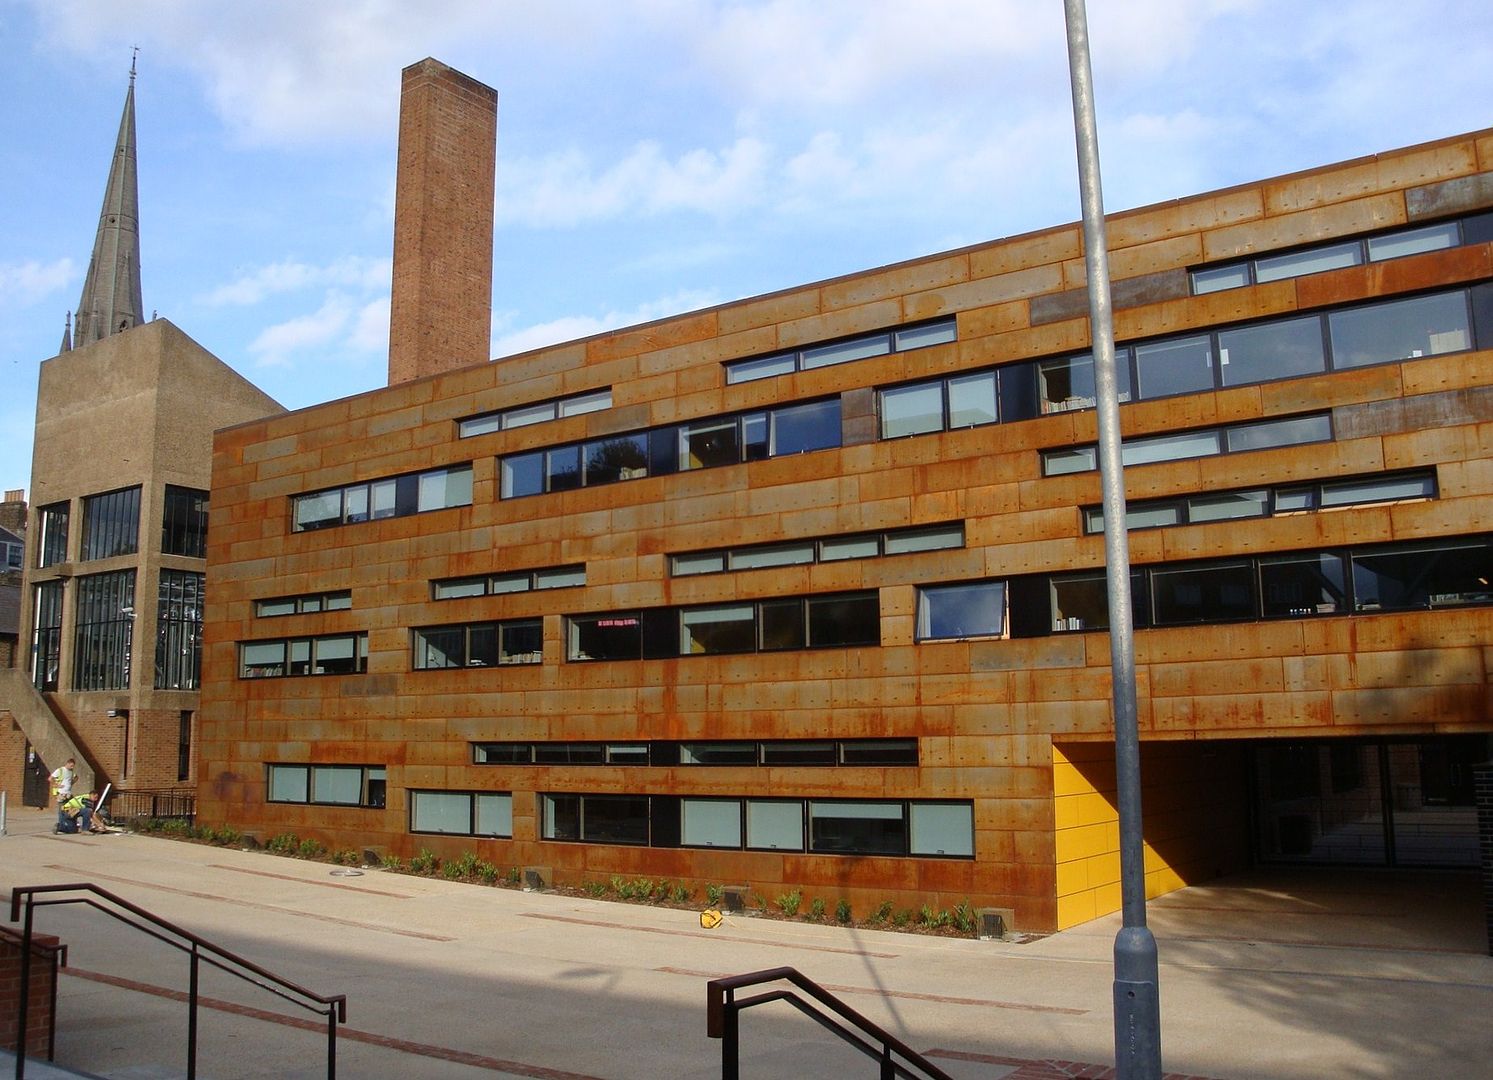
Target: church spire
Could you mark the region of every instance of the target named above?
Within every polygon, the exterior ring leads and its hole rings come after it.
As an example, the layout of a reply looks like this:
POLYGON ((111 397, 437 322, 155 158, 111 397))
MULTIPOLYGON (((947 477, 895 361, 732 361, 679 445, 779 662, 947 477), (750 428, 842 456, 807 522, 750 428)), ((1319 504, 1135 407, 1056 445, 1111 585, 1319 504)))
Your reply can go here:
POLYGON ((134 87, 136 74, 133 56, 130 79, 91 259, 77 308, 72 345, 82 347, 117 332, 131 328, 141 321, 143 305, 141 290, 134 87))

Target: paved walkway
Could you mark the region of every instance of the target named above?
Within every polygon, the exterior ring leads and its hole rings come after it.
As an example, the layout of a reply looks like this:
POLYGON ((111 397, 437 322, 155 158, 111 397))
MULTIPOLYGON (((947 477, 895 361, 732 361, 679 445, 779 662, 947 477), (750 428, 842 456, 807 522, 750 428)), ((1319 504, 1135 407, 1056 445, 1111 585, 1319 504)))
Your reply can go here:
MULTIPOLYGON (((1102 1075, 1113 1058, 1110 1002, 1115 916, 1022 945, 883 933, 738 916, 702 931, 695 913, 479 887, 370 871, 358 878, 333 877, 331 866, 137 836, 53 836, 48 814, 14 809, 0 845, 0 900, 15 886, 89 880, 315 991, 348 994, 349 1016, 339 1042, 339 1076, 357 1078, 702 1078, 719 1076, 720 1043, 705 1038, 704 983, 710 977, 790 964, 825 985, 961 1080, 1033 1080, 1102 1075)), ((1430 876, 1412 886, 1391 874, 1280 874, 1179 892, 1152 904, 1151 921, 1160 945, 1164 1064, 1173 1075, 1231 1078, 1482 1077, 1493 1057, 1493 961, 1485 955, 1475 876, 1430 876)), ((72 950, 60 990, 57 1064, 119 1080, 184 1076, 186 964, 179 956, 141 934, 78 906, 39 910, 37 930, 59 934, 72 950)), ((199 1073, 205 1080, 324 1077, 325 1029, 262 991, 211 972, 203 977, 199 1073)), ((784 1006, 767 1006, 742 1014, 743 1077, 870 1077, 875 1067, 784 1006)))

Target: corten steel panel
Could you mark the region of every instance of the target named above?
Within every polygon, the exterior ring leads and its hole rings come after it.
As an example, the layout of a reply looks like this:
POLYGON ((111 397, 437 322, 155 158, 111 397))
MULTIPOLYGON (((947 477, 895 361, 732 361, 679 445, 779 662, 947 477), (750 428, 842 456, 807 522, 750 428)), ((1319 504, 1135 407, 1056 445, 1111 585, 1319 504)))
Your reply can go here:
POLYGON ((713 310, 653 323, 634 330, 627 330, 589 339, 586 346, 587 364, 650 352, 657 349, 710 339, 718 333, 717 315, 713 310))
POLYGON ((957 316, 958 335, 961 343, 971 343, 984 336, 1012 332, 1030 327, 1029 301, 1024 299, 959 312, 957 316))
POLYGON ((1062 284, 1060 266, 1052 264, 990 277, 980 277, 965 283, 951 285, 910 295, 903 302, 903 317, 910 321, 952 314, 958 311, 1036 297, 1060 288, 1062 284))
POLYGON ((1035 267, 1056 264, 1081 255, 1081 233, 1078 227, 1070 225, 1013 238, 972 249, 970 255, 971 278, 991 277, 1015 273, 1035 267))
MULTIPOLYGON (((973 642, 915 643, 917 584, 1103 566, 1102 540, 1082 535, 1078 507, 1098 502, 1097 474, 1042 478, 1038 450, 1094 440, 1093 413, 1077 413, 510 501, 494 499, 495 454, 844 391, 867 420, 874 386, 1084 348, 1087 318, 1026 326, 1030 290, 1061 287, 1063 266, 1080 254, 1071 225, 698 313, 412 384, 399 397, 386 390, 229 433, 220 444, 215 513, 231 524, 232 543, 215 536, 208 668, 221 694, 204 709, 211 756, 202 814, 267 821, 347 847, 373 836, 395 853, 476 851, 498 865, 550 865, 561 882, 619 873, 720 883, 743 880, 769 898, 791 889, 868 908, 971 901, 1018 908, 1018 927, 1044 927, 1112 903, 1112 850, 1102 844, 1065 871, 1084 891, 1058 899, 1054 836, 1094 811, 1054 800, 1053 737, 1094 740, 1072 753, 1111 761, 1107 640, 1101 633, 973 642), (537 794, 557 790, 972 800, 978 857, 971 862, 546 844, 535 837, 537 794), (879 590, 882 648, 590 664, 564 662, 564 614, 856 589, 879 590), (470 740, 900 737, 920 738, 921 767, 806 769, 497 768, 471 765, 470 740), (289 536, 289 493, 383 475, 400 463, 438 464, 476 461, 473 507, 289 536), (943 521, 964 522, 966 550, 675 579, 667 575, 667 553, 943 521), (721 361, 948 311, 958 313, 959 343, 725 388, 721 361), (390 808, 323 814, 263 805, 263 766, 271 747, 304 760, 390 762, 390 808), (411 673, 408 627, 543 615, 545 660, 540 666, 411 673), (369 676, 238 682, 234 643, 292 628, 370 629, 369 676), (420 785, 515 792, 515 841, 408 835, 404 790, 420 785), (456 417, 605 384, 613 385, 612 411, 458 441, 456 417), (433 602, 431 578, 584 562, 584 588, 433 602), (252 597, 351 587, 354 609, 275 624, 251 616, 252 597), (392 454, 372 429, 410 437, 392 454), (277 475, 244 472, 248 454, 277 475)), ((1128 435, 1335 408, 1339 443, 1137 467, 1126 478, 1133 498, 1373 472, 1393 459, 1440 469, 1439 501, 1134 533, 1136 562, 1259 553, 1475 531, 1493 479, 1488 422, 1463 393, 1453 411, 1406 397, 1487 386, 1482 357, 1458 355, 1126 406, 1121 418, 1128 435)), ((1146 745, 1177 742, 1178 762, 1225 738, 1434 730, 1487 723, 1486 669, 1493 619, 1488 608, 1142 631, 1136 645, 1146 745), (1408 663, 1422 674, 1395 680, 1408 663)), ((1137 268, 1181 270, 1201 235, 1260 250, 1385 219, 1383 207, 1403 198, 1393 179, 1381 193, 1263 221, 1265 184, 1123 214, 1116 224, 1137 268)), ((1183 764, 1157 792, 1150 888, 1165 888, 1209 871, 1189 822, 1242 808, 1242 798, 1211 803, 1205 771, 1183 764)), ((1315 278, 1128 308, 1126 333, 1156 334, 1291 311, 1315 278)), ((1436 274, 1478 274, 1482 249, 1421 257, 1357 279, 1347 297, 1436 283, 1436 274)))
POLYGON ((1467 174, 1477 170, 1476 153, 1471 139, 1460 139, 1398 153, 1381 155, 1356 165, 1323 167, 1300 176, 1266 183, 1264 187, 1267 214, 1277 215, 1339 203, 1391 189, 1408 188, 1467 174))
POLYGON ((826 311, 857 306, 893 297, 901 297, 970 280, 969 255, 962 253, 947 258, 927 261, 843 280, 825 285, 820 291, 822 305, 826 311))
POLYGON ((1405 223, 1404 196, 1399 192, 1372 195, 1325 207, 1267 217, 1263 221, 1211 230, 1204 234, 1204 258, 1208 261, 1225 260, 1328 239, 1333 237, 1388 228, 1405 223))
MULTIPOLYGON (((1412 222, 1435 219, 1449 215, 1483 208, 1493 203, 1493 173, 1481 172, 1473 175, 1460 177, 1410 189, 1406 193, 1408 220, 1412 222)), ((1480 164, 1485 168, 1489 165, 1485 153, 1480 164)))

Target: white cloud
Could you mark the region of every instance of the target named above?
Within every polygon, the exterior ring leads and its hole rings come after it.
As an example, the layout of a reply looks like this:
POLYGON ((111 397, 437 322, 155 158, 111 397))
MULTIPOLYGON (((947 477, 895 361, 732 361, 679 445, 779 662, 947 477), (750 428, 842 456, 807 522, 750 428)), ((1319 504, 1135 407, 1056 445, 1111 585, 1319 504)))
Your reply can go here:
POLYGON ((342 338, 354 313, 354 306, 346 297, 338 293, 331 293, 316 312, 295 317, 269 327, 260 332, 247 347, 259 367, 277 367, 291 364, 295 354, 314 347, 320 350, 342 338))
POLYGON ((547 346, 576 340, 615 329, 636 325, 665 317, 720 304, 724 301, 715 293, 699 290, 685 290, 640 305, 629 311, 611 311, 599 316, 579 315, 565 316, 538 324, 513 328, 518 315, 513 311, 495 314, 490 353, 494 358, 503 358, 547 346))
POLYGON ((354 317, 349 343, 355 351, 370 353, 387 352, 389 346, 390 314, 391 299, 387 294, 364 305, 354 317))
POLYGON ((27 306, 53 295, 71 283, 75 276, 75 264, 71 258, 62 258, 47 263, 31 260, 20 262, 0 262, 0 293, 19 306, 27 306))
POLYGON ((569 226, 626 216, 652 216, 684 210, 716 215, 732 214, 760 199, 769 158, 769 148, 757 138, 743 137, 721 150, 691 149, 670 159, 657 142, 640 142, 626 157, 606 168, 597 167, 586 153, 576 149, 538 159, 506 159, 500 172, 496 214, 499 223, 535 227, 569 226))
POLYGON ((178 66, 195 72, 224 123, 247 145, 312 145, 329 140, 364 139, 389 140, 397 107, 401 69, 425 56, 436 56, 483 79, 496 77, 479 69, 495 55, 522 56, 526 47, 541 45, 545 52, 581 64, 595 43, 603 43, 639 16, 622 5, 598 5, 579 0, 549 0, 542 4, 469 0, 315 0, 256 0, 252 3, 183 3, 179 0, 132 0, 124 4, 95 0, 29 0, 49 47, 117 65, 122 41, 140 43, 142 79, 153 67, 178 66))
POLYGON ((258 304, 272 295, 330 286, 341 286, 365 290, 388 287, 392 273, 391 259, 347 256, 321 265, 288 260, 263 266, 211 291, 201 301, 208 306, 244 306, 258 304))

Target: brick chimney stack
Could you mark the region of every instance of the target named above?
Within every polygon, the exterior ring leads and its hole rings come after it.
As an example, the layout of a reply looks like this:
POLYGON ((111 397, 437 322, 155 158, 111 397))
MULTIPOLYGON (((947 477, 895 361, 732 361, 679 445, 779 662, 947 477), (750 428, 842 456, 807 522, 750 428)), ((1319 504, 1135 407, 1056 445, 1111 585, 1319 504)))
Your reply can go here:
POLYGON ((388 381, 390 385, 489 361, 498 92, 429 57, 403 70, 396 192, 388 381))

